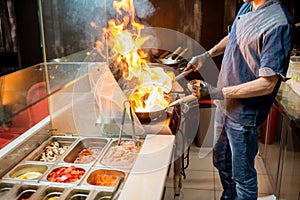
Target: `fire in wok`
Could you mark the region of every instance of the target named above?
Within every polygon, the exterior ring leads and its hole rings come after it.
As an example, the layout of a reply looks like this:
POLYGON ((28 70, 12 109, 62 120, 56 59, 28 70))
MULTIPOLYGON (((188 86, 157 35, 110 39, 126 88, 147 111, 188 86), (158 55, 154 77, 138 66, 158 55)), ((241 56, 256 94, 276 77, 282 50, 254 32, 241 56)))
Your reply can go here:
MULTIPOLYGON (((172 82, 174 78, 173 72, 166 72, 160 67, 150 67, 150 66, 147 60, 147 53, 142 50, 142 46, 148 37, 141 37, 141 31, 144 27, 144 25, 140 24, 135 21, 135 12, 133 0, 123 0, 119 1, 115 1, 113 4, 117 12, 117 16, 113 19, 109 20, 108 27, 103 29, 103 37, 110 48, 110 52, 113 54, 111 57, 115 63, 114 66, 117 66, 121 69, 123 78, 129 81, 135 79, 139 80, 129 96, 129 100, 134 111, 137 115, 141 117, 140 119, 151 118, 161 114, 170 103, 166 97, 166 95, 172 90, 172 82)), ((96 46, 101 56, 106 50, 103 41, 97 41, 96 46)))

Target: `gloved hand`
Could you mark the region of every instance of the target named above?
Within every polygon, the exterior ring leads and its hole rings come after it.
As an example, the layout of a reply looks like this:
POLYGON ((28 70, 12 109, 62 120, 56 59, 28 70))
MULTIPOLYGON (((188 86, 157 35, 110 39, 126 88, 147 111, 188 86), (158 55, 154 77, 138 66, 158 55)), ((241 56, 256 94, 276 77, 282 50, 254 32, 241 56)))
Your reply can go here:
POLYGON ((224 99, 224 94, 223 96, 222 88, 217 88, 201 80, 193 80, 191 81, 190 81, 188 86, 189 88, 198 99, 199 100, 208 100, 212 99, 213 100, 217 99, 222 100, 224 99))
POLYGON ((185 71, 189 71, 187 70, 193 69, 193 71, 197 71, 198 70, 202 67, 204 62, 210 57, 209 53, 206 51, 205 53, 195 56, 191 59, 187 65, 187 67, 183 70, 185 71))

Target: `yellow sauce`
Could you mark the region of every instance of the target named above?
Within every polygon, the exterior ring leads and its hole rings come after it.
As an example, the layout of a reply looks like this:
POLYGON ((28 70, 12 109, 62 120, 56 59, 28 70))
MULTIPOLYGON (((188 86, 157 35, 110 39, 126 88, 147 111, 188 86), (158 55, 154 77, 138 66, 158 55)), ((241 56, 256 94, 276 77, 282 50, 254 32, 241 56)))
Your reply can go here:
POLYGON ((19 176, 17 176, 17 178, 26 179, 33 179, 38 177, 42 175, 42 173, 38 172, 27 172, 19 176))
POLYGON ((58 200, 60 198, 56 197, 51 197, 46 200, 58 200))

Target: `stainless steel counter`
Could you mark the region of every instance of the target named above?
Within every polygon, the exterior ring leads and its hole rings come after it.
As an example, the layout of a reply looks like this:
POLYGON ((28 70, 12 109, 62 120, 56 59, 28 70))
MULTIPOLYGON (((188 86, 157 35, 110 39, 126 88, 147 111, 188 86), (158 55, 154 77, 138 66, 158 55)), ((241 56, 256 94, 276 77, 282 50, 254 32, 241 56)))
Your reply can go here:
MULTIPOLYGON (((79 137, 65 136, 57 136, 58 139, 64 139, 70 146, 69 151, 67 151, 56 161, 52 164, 38 161, 41 151, 47 144, 56 140, 52 137, 45 141, 36 145, 41 144, 22 160, 22 157, 18 157, 20 161, 16 160, 15 162, 5 163, 12 166, 3 171, 2 174, 10 170, 10 172, 0 178, 0 199, 9 199, 16 198, 26 192, 30 192, 31 199, 40 199, 40 197, 54 192, 59 193, 62 199, 67 199, 71 195, 84 195, 89 199, 98 199, 99 196, 110 196, 109 200, 114 192, 112 186, 110 191, 107 187, 98 187, 90 185, 87 178, 91 176, 91 173, 98 169, 115 170, 116 172, 117 167, 109 167, 99 163, 91 165, 84 164, 76 165, 89 172, 84 175, 82 180, 72 183, 54 183, 47 181, 46 176, 49 172, 57 167, 68 166, 68 156, 77 151, 83 141, 88 142, 96 142, 98 138, 85 137, 85 139, 78 141, 79 137), (34 165, 38 171, 42 173, 41 177, 30 180, 25 178, 24 181, 13 176, 20 172, 22 172, 30 166, 32 171, 34 165), (42 172, 39 167, 43 165, 45 166, 42 172), (5 195, 1 193, 4 188, 5 195), (89 167, 92 170, 88 171, 89 167)), ((117 194, 121 196, 117 199, 147 199, 151 200, 155 199, 160 200, 163 196, 164 186, 168 170, 172 160, 175 137, 174 135, 152 135, 148 134, 145 139, 141 149, 134 164, 130 170, 124 170, 126 177, 123 184, 120 187, 117 194)), ((14 144, 9 145, 1 151, 1 155, 0 160, 4 162, 8 160, 5 158, 14 156, 13 150, 19 147, 17 152, 23 151, 25 139, 21 140, 16 140, 14 144)), ((39 128, 35 127, 33 129, 38 130, 48 124, 49 120, 45 120, 38 124, 39 128)), ((39 135, 39 132, 32 131, 28 136, 29 140, 36 137, 35 135, 39 135)), ((106 141, 103 137, 100 141, 106 141)), ((97 147, 99 146, 97 142, 97 147)))

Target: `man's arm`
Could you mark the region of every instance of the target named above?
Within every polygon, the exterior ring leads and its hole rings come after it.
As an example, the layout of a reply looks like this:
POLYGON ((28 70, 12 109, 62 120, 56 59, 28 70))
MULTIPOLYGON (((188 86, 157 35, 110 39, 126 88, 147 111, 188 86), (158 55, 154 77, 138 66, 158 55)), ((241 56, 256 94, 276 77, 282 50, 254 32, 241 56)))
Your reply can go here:
POLYGON ((222 91, 225 98, 247 98, 266 95, 271 93, 276 85, 277 82, 279 78, 279 75, 273 75, 275 76, 265 77, 261 77, 255 80, 249 82, 234 86, 230 86, 222 88, 222 91))
POLYGON ((195 56, 191 59, 187 65, 187 67, 183 70, 186 71, 187 71, 191 69, 194 71, 196 71, 200 69, 203 65, 203 64, 208 58, 217 56, 223 54, 225 50, 228 40, 228 35, 227 35, 216 45, 211 49, 210 50, 205 52, 202 54, 195 56))
POLYGON ((225 51, 226 46, 228 41, 228 35, 224 37, 221 41, 208 51, 208 52, 212 58, 213 57, 218 56, 224 53, 225 51))

